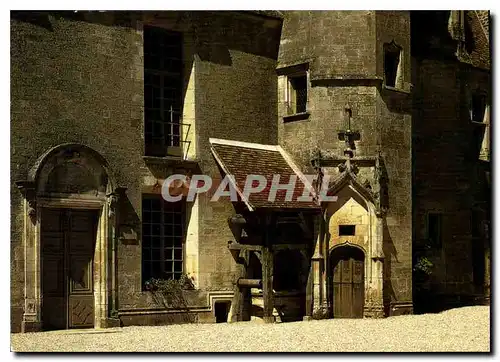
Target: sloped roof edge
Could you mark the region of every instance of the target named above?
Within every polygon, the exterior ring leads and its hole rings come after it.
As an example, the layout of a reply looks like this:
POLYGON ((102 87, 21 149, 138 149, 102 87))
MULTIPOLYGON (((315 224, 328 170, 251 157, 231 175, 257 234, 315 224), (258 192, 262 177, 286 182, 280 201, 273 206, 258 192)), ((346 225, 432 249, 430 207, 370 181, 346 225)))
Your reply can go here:
MULTIPOLYGON (((223 172, 227 175, 231 174, 230 170, 228 169, 222 156, 218 154, 216 145, 225 146, 232 146, 236 148, 242 148, 253 149, 261 151, 270 151, 278 153, 289 168, 298 178, 303 185, 304 189, 307 190, 313 199, 312 204, 316 205, 319 209, 320 206, 318 202, 316 193, 310 181, 302 172, 292 159, 290 155, 279 145, 270 145, 238 141, 215 138, 209 138, 210 148, 213 155, 223 172)), ((243 194, 243 192, 235 182, 230 178, 231 185, 235 187, 239 196, 249 209, 251 211, 255 210, 256 206, 246 197, 243 194)), ((311 205, 306 208, 309 208, 313 205, 311 205)))

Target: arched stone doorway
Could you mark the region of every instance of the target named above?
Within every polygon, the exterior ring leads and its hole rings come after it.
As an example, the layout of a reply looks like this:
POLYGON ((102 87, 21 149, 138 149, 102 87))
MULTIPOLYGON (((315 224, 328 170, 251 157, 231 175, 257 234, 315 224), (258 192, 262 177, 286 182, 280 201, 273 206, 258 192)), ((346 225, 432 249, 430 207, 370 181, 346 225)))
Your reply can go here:
POLYGON ((364 253, 360 248, 348 245, 335 247, 331 250, 329 259, 330 261, 329 275, 330 285, 329 291, 330 307, 330 314, 335 318, 362 318, 364 307, 364 281, 364 263, 365 257, 364 253))
POLYGON ((77 144, 63 144, 49 150, 39 158, 31 170, 27 180, 16 183, 24 197, 24 227, 23 240, 25 252, 25 308, 23 318, 23 331, 91 327, 100 328, 116 324, 117 320, 111 318, 116 308, 116 285, 114 243, 117 224, 116 207, 125 190, 116 186, 104 158, 91 148, 77 144))
POLYGON ((335 318, 362 318, 365 314, 365 307, 371 308, 374 298, 377 299, 377 295, 382 295, 380 275, 380 261, 374 258, 380 250, 377 228, 378 224, 373 203, 367 196, 359 192, 355 184, 348 184, 338 188, 336 192, 337 200, 325 205, 325 216, 326 230, 325 241, 327 252, 326 270, 327 278, 327 302, 329 315, 335 318))
MULTIPOLYGON (((318 237, 312 259, 312 272, 313 318, 325 318, 332 317, 334 313, 333 272, 337 263, 331 250, 343 246, 350 246, 361 249, 364 256, 353 257, 354 261, 363 261, 362 263, 348 262, 352 264, 341 263, 340 267, 364 269, 351 278, 356 278, 356 288, 363 286, 363 317, 384 317, 383 292, 383 265, 384 261, 383 248, 383 223, 384 213, 380 211, 379 203, 372 193, 358 183, 355 177, 349 172, 344 172, 328 190, 328 195, 335 195, 337 199, 330 201, 324 201, 322 205, 323 213, 320 221, 318 237), (363 284, 359 280, 359 275, 363 275, 363 284)), ((337 299, 337 307, 341 303, 337 299)))

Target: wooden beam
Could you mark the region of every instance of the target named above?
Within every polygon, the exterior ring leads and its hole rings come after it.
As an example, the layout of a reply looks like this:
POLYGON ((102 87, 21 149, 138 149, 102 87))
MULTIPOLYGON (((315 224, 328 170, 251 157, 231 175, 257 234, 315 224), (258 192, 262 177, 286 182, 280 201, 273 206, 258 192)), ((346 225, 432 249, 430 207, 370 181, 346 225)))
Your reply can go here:
POLYGON ((228 248, 231 250, 237 250, 256 251, 260 251, 262 250, 262 246, 261 245, 257 245, 241 244, 233 242, 231 242, 228 244, 228 248))
POLYGON ((254 255, 256 256, 262 266, 263 261, 262 260, 262 251, 254 251, 254 255))
POLYGON ((240 278, 237 282, 238 286, 242 287, 255 288, 262 288, 262 280, 260 279, 251 279, 240 278))
POLYGON ((307 244, 276 244, 272 246, 272 251, 291 250, 300 250, 302 249, 307 250, 308 246, 307 244))
POLYGON ((273 323, 274 321, 273 311, 274 307, 273 282, 273 255, 269 248, 265 247, 262 252, 262 270, 263 288, 262 286, 263 294, 263 318, 265 323, 273 323))

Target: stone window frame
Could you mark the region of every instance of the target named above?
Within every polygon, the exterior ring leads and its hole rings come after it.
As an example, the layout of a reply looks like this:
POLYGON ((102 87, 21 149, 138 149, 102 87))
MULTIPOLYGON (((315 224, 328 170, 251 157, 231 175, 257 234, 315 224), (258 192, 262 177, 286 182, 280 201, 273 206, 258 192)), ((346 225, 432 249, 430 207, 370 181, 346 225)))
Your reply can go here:
POLYGON ((474 123, 481 124, 488 124, 487 120, 487 116, 489 105, 487 94, 485 91, 479 89, 477 90, 470 91, 469 96, 469 105, 468 110, 469 116, 469 120, 474 123), (480 111, 482 115, 480 120, 475 118, 474 103, 475 98, 480 98, 482 101, 482 110, 480 111))
POLYGON ((165 206, 171 204, 163 199, 161 195, 157 194, 153 194, 143 193, 141 201, 142 225, 141 265, 142 267, 142 280, 143 284, 151 278, 173 279, 177 279, 185 272, 186 250, 185 240, 186 224, 186 207, 184 199, 178 202, 182 203, 176 205, 180 207, 170 209, 173 218, 165 221, 165 206), (145 233, 145 200, 158 200, 160 203, 160 209, 156 211, 152 209, 150 211, 159 214, 161 220, 157 221, 151 218, 147 224, 151 227, 151 235, 145 233), (152 262, 160 263, 160 274, 167 274, 164 276, 154 274, 152 262), (157 238, 161 245, 157 248, 153 247, 153 238, 157 238), (167 244, 165 239, 168 237, 173 238, 174 244, 167 244), (172 233, 167 234, 165 226, 172 226, 172 233), (148 247, 145 247, 146 236, 151 236, 148 247), (160 255, 154 255, 154 249, 160 250, 160 255), (174 215, 179 216, 180 220, 176 223, 174 215), (146 259, 146 251, 149 251, 150 257, 146 259), (165 254, 167 251, 171 253, 170 258, 165 254), (160 232, 153 234, 156 227, 160 232), (145 273, 145 268, 149 268, 149 273, 145 273), (177 226, 180 231, 178 233, 175 231, 177 226), (175 253, 180 249, 180 255, 175 253), (175 244, 176 238, 179 244, 175 244), (175 267, 180 264, 180 268, 175 267), (150 264, 146 265, 147 261, 150 264))
POLYGON ((340 224, 339 226, 338 224, 339 232, 339 236, 356 236, 356 225, 354 224, 340 224))
POLYGON ((307 71, 293 74, 287 76, 286 91, 285 95, 288 108, 288 115, 303 113, 307 111, 308 85, 308 80, 307 71), (305 83, 303 88, 298 88, 296 83, 299 83, 299 79, 305 83), (305 99, 300 99, 301 97, 300 92, 305 92, 305 99))
MULTIPOLYGON (((184 66, 183 59, 184 55, 183 53, 184 35, 182 32, 169 30, 159 26, 147 24, 142 24, 144 65, 143 69, 144 75, 144 156, 156 157, 175 156, 179 154, 182 142, 182 136, 183 96, 184 89, 183 78, 184 66), (165 70, 147 66, 146 61, 148 52, 146 48, 146 29, 158 29, 157 31, 179 37, 180 59, 170 58, 160 58, 164 61, 166 59, 170 61, 178 60, 180 69, 175 75, 179 78, 179 82, 177 92, 179 93, 177 109, 173 109, 173 103, 175 103, 175 87, 167 89, 167 92, 174 92, 174 97, 168 110, 166 109, 163 100, 170 99, 165 96, 165 79, 174 75, 174 73, 165 70), (159 92, 161 100, 159 109, 154 107, 149 107, 147 100, 147 77, 155 79, 160 82, 159 92), (165 144, 161 152, 162 146, 154 147, 152 138, 155 133, 155 128, 163 128, 162 133, 163 140, 165 144), (159 112, 160 119, 156 120, 155 117, 148 116, 148 110, 159 112), (165 120, 165 113, 170 113, 169 118, 165 120), (148 138, 148 134, 152 136, 148 138)), ((154 95, 151 95, 151 102, 155 99, 154 95)), ((154 86, 151 84, 151 93, 154 86)))
POLYGON ((398 44, 393 40, 391 42, 383 44, 383 83, 385 88, 392 90, 404 91, 404 73, 403 64, 404 54, 403 47, 398 44), (388 78, 387 74, 386 63, 387 60, 386 57, 388 53, 395 53, 398 52, 398 61, 395 72, 394 79, 394 84, 388 84, 387 78, 388 78))
POLYGON ((476 89, 467 91, 468 113, 468 120, 472 127, 474 141, 478 143, 474 145, 479 149, 479 159, 486 161, 490 159, 491 142, 490 137, 490 125, 491 103, 487 90, 478 88, 476 89), (474 99, 480 98, 481 107, 482 109, 478 112, 480 116, 475 116, 474 105, 474 99))
POLYGON ((284 123, 295 121, 308 119, 310 114, 309 107, 309 99, 311 87, 310 80, 309 63, 303 63, 278 69, 278 75, 284 78, 284 85, 285 85, 283 102, 285 106, 285 113, 283 116, 284 123), (305 109, 300 112, 291 109, 292 94, 293 90, 292 80, 306 76, 306 92, 305 109))

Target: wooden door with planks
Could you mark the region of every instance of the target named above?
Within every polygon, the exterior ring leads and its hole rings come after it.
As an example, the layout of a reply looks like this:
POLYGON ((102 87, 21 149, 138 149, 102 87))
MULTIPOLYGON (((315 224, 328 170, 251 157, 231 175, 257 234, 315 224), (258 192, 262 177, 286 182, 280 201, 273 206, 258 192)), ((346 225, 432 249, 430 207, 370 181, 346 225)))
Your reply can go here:
POLYGON ((94 327, 93 259, 95 248, 97 221, 97 215, 94 211, 62 209, 44 209, 42 213, 41 234, 42 262, 42 320, 44 329, 60 329, 94 327))
POLYGON ((352 247, 342 247, 332 253, 331 265, 333 269, 332 274, 332 278, 333 286, 332 290, 333 318, 363 318, 364 296, 364 254, 359 250, 352 247))

